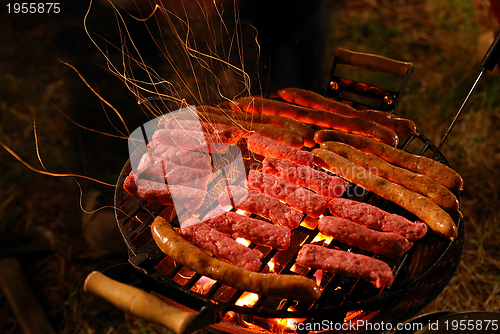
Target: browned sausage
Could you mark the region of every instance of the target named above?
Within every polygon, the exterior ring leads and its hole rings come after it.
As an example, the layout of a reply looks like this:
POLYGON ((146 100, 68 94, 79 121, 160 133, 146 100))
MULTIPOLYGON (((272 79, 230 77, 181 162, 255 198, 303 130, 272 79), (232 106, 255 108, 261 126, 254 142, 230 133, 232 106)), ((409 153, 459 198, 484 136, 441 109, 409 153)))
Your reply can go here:
POLYGON ((313 139, 315 131, 309 126, 297 120, 286 117, 260 114, 255 114, 243 112, 238 107, 233 104, 230 105, 233 110, 225 109, 219 107, 207 106, 198 106, 196 107, 199 112, 214 114, 226 117, 232 120, 237 124, 243 122, 242 127, 251 129, 252 124, 268 124, 280 127, 294 132, 302 136, 304 140, 304 145, 308 147, 312 147, 316 144, 313 139))
POLYGON ((459 203, 457 199, 450 190, 427 176, 413 172, 403 168, 397 167, 372 154, 364 152, 344 143, 331 141, 322 143, 320 148, 329 150, 382 177, 390 181, 401 185, 408 189, 421 194, 429 198, 444 209, 448 211, 454 211, 459 209, 459 203))
POLYGON ((337 129, 345 132, 358 134, 368 136, 393 146, 397 146, 399 138, 395 132, 383 125, 362 119, 345 116, 322 110, 317 110, 279 101, 257 97, 237 98, 234 102, 238 107, 245 111, 256 114, 279 115, 299 120, 304 123, 317 125, 324 127, 337 129))
POLYGON ((386 112, 377 110, 358 110, 349 105, 326 97, 311 91, 295 88, 286 88, 279 91, 278 93, 280 97, 289 102, 319 110, 325 110, 346 116, 359 118, 382 124, 395 132, 400 136, 407 137, 418 134, 416 127, 413 121, 407 119, 401 118, 386 112))
POLYGON ((318 144, 327 141, 340 141, 364 151, 375 155, 387 161, 421 174, 426 175, 446 187, 452 191, 458 191, 463 189, 463 179, 456 171, 428 157, 412 154, 395 148, 362 136, 349 134, 333 130, 320 130, 315 133, 315 140, 318 144))
POLYGON ((151 229, 153 237, 160 250, 168 256, 190 269, 200 274, 216 280, 223 284, 231 286, 237 289, 256 293, 262 295, 276 297, 293 300, 308 301, 313 301, 319 299, 321 292, 318 286, 310 279, 303 276, 295 275, 289 275, 267 274, 252 272, 238 267, 226 262, 213 258, 185 240, 177 234, 167 221, 161 217, 157 217, 151 225, 151 229))
MULTIPOLYGON (((269 124, 241 121, 205 111, 198 111, 199 119, 205 122, 230 125, 240 128, 246 133, 246 137, 252 133, 257 132, 265 136, 300 149, 304 146, 304 139, 302 135, 289 129, 269 124)), ((198 110, 208 110, 208 108, 201 108, 198 110)))
POLYGON ((330 151, 322 149, 314 149, 312 152, 315 156, 317 164, 346 179, 395 203, 420 218, 435 232, 439 235, 453 240, 458 234, 456 226, 450 215, 431 200, 423 196, 370 172, 366 169, 358 166, 352 162, 330 151))

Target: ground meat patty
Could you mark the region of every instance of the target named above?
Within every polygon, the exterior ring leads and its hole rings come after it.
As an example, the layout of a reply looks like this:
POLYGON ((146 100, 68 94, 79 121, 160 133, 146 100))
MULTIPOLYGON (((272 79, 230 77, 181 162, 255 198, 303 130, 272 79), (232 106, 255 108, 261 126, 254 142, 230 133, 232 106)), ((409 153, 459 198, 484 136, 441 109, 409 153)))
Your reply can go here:
POLYGON ((193 188, 201 189, 205 190, 212 174, 211 170, 201 169, 178 165, 170 161, 153 155, 149 153, 145 153, 141 158, 137 168, 137 173, 146 175, 152 178, 162 180, 171 185, 182 185, 193 188))
POLYGON ((244 216, 233 212, 227 212, 221 209, 215 209, 208 213, 203 220, 203 222, 222 232, 230 235, 234 238, 243 238, 255 244, 264 245, 277 249, 286 249, 290 244, 291 233, 290 228, 283 226, 277 226, 261 220, 244 216))
POLYGON ((357 277, 370 281, 378 288, 381 288, 388 285, 392 285, 394 278, 390 267, 383 261, 363 255, 334 249, 330 249, 320 246, 310 244, 306 244, 301 249, 295 262, 301 265, 315 269, 319 269, 334 273, 357 277))
POLYGON ((155 131, 152 137, 152 140, 161 142, 165 144, 189 150, 196 150, 213 153, 225 153, 231 144, 236 144, 241 138, 243 134, 238 128, 227 126, 225 127, 213 132, 207 132, 177 129, 159 129, 155 131))
POLYGON ((348 182, 338 177, 332 176, 324 172, 320 171, 308 166, 303 166, 283 159, 268 157, 264 159, 262 166, 262 172, 274 175, 294 184, 300 186, 310 189, 323 196, 329 198, 334 198, 341 197, 347 188, 348 182))
POLYGON ((415 241, 421 239, 426 235, 428 228, 426 224, 421 222, 413 222, 399 215, 389 213, 379 208, 369 204, 341 198, 331 200, 328 204, 330 212, 335 216, 352 220, 365 226, 377 230, 396 233, 404 237, 410 241, 415 241))
POLYGON ((343 218, 324 216, 319 219, 318 224, 319 231, 324 234, 334 237, 334 239, 349 245, 368 251, 388 257, 398 259, 414 245, 403 237, 398 234, 390 232, 382 232, 370 229, 364 226, 343 218))
POLYGON ((275 224, 282 226, 286 226, 292 229, 298 227, 302 219, 303 215, 299 210, 292 208, 279 200, 268 195, 241 187, 233 186, 228 186, 225 191, 220 194, 218 199, 220 204, 223 206, 229 206, 262 216, 269 219, 275 224))
POLYGON ((180 185, 174 185, 168 186, 164 183, 157 182, 141 179, 132 172, 131 171, 124 182, 124 189, 133 196, 145 201, 156 203, 163 205, 168 205, 175 204, 176 207, 179 206, 187 209, 191 211, 198 209, 203 202, 206 195, 206 191, 187 187, 180 185))
POLYGON ((308 151, 300 150, 294 147, 274 140, 268 137, 255 133, 247 139, 247 146, 249 150, 257 154, 267 157, 276 157, 289 160, 298 164, 309 166, 313 166, 314 156, 308 151))
POLYGON ((241 137, 245 137, 246 133, 238 127, 233 126, 234 122, 227 124, 225 123, 227 122, 219 123, 215 119, 213 123, 203 115, 198 115, 206 121, 190 119, 186 119, 171 117, 166 119, 163 124, 165 129, 174 129, 198 132, 203 132, 209 143, 216 142, 235 144, 241 137))
POLYGON ((268 174, 263 173, 253 170, 251 170, 248 175, 246 184, 248 188, 261 192, 276 198, 299 210, 309 216, 316 218, 323 214, 326 208, 326 202, 324 197, 304 188, 291 183, 281 178, 268 174))
POLYGON ((252 271, 258 271, 262 265, 260 260, 263 255, 260 251, 248 248, 229 237, 225 234, 213 228, 205 223, 201 223, 195 224, 191 222, 187 227, 182 226, 179 230, 179 234, 186 239, 193 243, 198 247, 212 253, 220 259, 224 259, 233 264, 244 269, 252 271))
POLYGON ((153 155, 165 159, 174 163, 181 166, 185 166, 200 169, 207 170, 211 170, 211 159, 209 155, 198 152, 191 151, 182 149, 177 147, 164 144, 158 141, 151 141, 148 145, 148 152, 153 155))

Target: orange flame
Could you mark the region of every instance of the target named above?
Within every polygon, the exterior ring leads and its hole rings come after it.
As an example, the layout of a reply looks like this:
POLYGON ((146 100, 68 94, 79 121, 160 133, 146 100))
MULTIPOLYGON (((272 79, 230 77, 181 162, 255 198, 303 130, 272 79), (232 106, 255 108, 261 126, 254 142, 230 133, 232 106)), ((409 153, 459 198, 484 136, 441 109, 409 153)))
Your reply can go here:
POLYGON ((248 216, 248 213, 245 211, 241 209, 237 209, 236 212, 238 214, 248 216))
MULTIPOLYGON (((277 318, 273 319, 270 319, 274 321, 277 328, 276 329, 277 332, 293 331, 297 329, 296 328, 297 324, 302 322, 306 320, 306 318, 277 318)), ((295 309, 292 306, 287 309, 289 311, 295 311, 295 309)))
POLYGON ((238 238, 234 239, 237 240, 235 241, 247 247, 251 244, 251 242, 243 238, 238 238))
POLYGON ((323 241, 325 245, 326 246, 330 244, 334 238, 330 236, 325 235, 320 232, 319 232, 313 240, 312 243, 319 242, 319 241, 323 241))
POLYGON ((272 259, 267 263, 269 264, 267 264, 269 268, 269 272, 273 273, 274 271, 275 266, 275 262, 274 259, 272 259))
POLYGON ((316 282, 317 285, 320 285, 321 283, 322 278, 323 274, 322 270, 317 270, 314 274, 314 275, 316 282))
POLYGON ((260 298, 258 294, 246 292, 244 292, 240 298, 239 298, 235 304, 236 305, 241 306, 245 306, 252 307, 258 300, 260 298))
POLYGON ((357 311, 351 311, 347 312, 345 318, 344 317, 344 322, 347 322, 355 318, 359 315, 365 312, 363 310, 359 310, 357 311))
POLYGON ((196 283, 193 287, 192 290, 196 292, 201 294, 205 294, 209 291, 212 286, 212 285, 216 283, 216 281, 208 277, 204 276, 202 276, 196 283))

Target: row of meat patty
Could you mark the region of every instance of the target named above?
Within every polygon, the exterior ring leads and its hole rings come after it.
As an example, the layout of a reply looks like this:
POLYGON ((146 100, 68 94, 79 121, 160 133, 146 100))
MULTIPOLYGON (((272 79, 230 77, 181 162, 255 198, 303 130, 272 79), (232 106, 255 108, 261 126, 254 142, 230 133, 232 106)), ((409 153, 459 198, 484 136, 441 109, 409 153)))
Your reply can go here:
MULTIPOLYGON (((219 195, 217 208, 182 222, 178 233, 196 246, 232 264, 250 271, 262 271, 262 253, 241 244, 235 239, 242 238, 255 245, 264 245, 282 251, 289 247, 292 233, 301 223, 305 216, 317 219, 319 232, 347 245, 371 252, 389 258, 398 259, 427 233, 427 225, 420 222, 413 222, 401 216, 388 213, 372 205, 342 198, 348 184, 344 179, 325 172, 315 167, 312 153, 256 133, 249 135, 236 127, 227 125, 189 122, 172 118, 163 123, 164 128, 156 131, 148 145, 148 152, 144 153, 135 172, 130 172, 124 183, 124 188, 132 195, 146 201, 178 206, 193 212, 200 208, 207 196, 207 187, 213 175, 211 154, 223 153, 231 145, 235 145, 243 137, 247 138, 247 149, 262 159, 262 164, 255 170, 250 170, 243 185, 228 185, 219 195)), ((366 279, 379 288, 393 284, 392 271, 388 264, 376 258, 319 245, 308 244, 303 246, 297 255, 296 263, 303 266, 366 279)))

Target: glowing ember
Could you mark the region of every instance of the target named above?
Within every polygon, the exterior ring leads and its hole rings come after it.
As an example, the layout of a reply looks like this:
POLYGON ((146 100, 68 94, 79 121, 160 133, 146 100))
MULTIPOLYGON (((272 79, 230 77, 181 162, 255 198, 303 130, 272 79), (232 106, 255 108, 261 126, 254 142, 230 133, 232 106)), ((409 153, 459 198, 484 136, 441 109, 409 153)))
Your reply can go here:
POLYGON ((204 276, 202 276, 196 283, 191 290, 192 290, 200 294, 205 294, 209 291, 212 286, 212 285, 216 283, 216 281, 208 277, 204 276))
POLYGON ((258 300, 260 298, 258 294, 246 292, 242 294, 242 296, 237 300, 238 301, 234 304, 240 306, 245 306, 252 307, 258 300))
POLYGON ((316 284, 319 285, 321 284, 321 282, 323 274, 322 270, 316 270, 316 273, 315 271, 314 275, 316 282, 316 284))
POLYGON ((330 244, 333 239, 333 237, 325 235, 321 233, 318 233, 314 239, 313 239, 312 243, 323 241, 325 245, 326 246, 330 244))
POLYGON ((305 216, 307 217, 301 222, 301 226, 313 230, 317 227, 318 223, 318 218, 314 218, 309 216, 305 216))
MULTIPOLYGON (((297 324, 301 323, 307 319, 303 318, 296 318, 298 319, 292 318, 274 318, 276 319, 271 319, 275 322, 277 329, 278 332, 291 331, 297 330, 296 329, 297 324)), ((286 310, 291 311, 295 311, 294 307, 290 307, 286 310)))
POLYGON ((188 280, 192 278, 195 273, 195 272, 185 267, 184 267, 179 271, 178 275, 182 278, 188 280))
POLYGON ((238 241, 237 242, 247 247, 251 244, 251 242, 243 238, 238 238, 234 240, 238 241))
POLYGON ((356 311, 350 311, 346 313, 346 317, 344 318, 344 322, 347 322, 351 320, 364 313, 364 311, 360 310, 356 311))
POLYGON ((269 264, 267 264, 269 268, 269 272, 274 272, 275 264, 274 260, 272 259, 267 263, 269 264))
POLYGON ((246 211, 239 209, 238 210, 237 208, 236 213, 242 215, 249 216, 249 215, 246 211))

